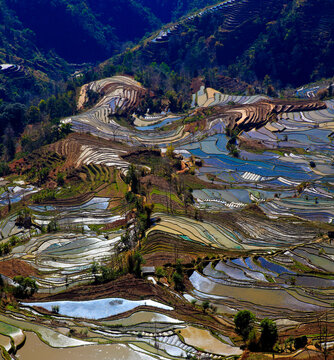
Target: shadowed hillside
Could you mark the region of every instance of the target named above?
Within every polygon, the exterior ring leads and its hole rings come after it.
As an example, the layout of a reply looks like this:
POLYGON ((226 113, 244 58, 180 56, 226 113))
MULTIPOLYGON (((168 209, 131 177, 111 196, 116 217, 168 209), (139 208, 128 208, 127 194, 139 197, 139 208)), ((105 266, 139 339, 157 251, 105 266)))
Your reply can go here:
POLYGON ((214 3, 214 0, 180 1, 174 1, 150 2, 145 0, 137 1, 129 0, 70 1, 58 0, 54 1, 42 0, 23 1, 19 0, 2 0, 2 7, 6 12, 6 16, 10 18, 11 22, 20 22, 24 31, 21 36, 32 41, 28 48, 36 46, 44 51, 54 50, 59 55, 69 62, 82 62, 102 60, 112 55, 116 50, 120 50, 123 43, 129 41, 138 41, 146 34, 158 28, 164 23, 169 21, 176 16, 181 16, 195 7, 200 8, 209 3, 214 3))
POLYGON ((334 14, 333 2, 329 0, 321 1, 278 1, 236 0, 226 2, 207 11, 200 12, 196 16, 190 17, 163 30, 149 41, 140 50, 131 56, 126 54, 127 64, 149 64, 153 61, 158 63, 165 62, 174 70, 185 72, 193 76, 216 68, 224 75, 240 78, 249 83, 263 79, 267 74, 279 86, 291 85, 296 86, 325 77, 333 76, 333 65, 332 61, 334 48, 333 44, 334 14))

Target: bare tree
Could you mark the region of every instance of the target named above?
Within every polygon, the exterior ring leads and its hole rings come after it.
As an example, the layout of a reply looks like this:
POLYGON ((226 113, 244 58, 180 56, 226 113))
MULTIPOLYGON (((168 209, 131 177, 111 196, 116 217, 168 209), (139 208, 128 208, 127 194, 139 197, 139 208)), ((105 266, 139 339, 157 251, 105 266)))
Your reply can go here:
POLYGON ((116 127, 111 127, 111 132, 113 136, 113 141, 116 141, 116 138, 121 132, 120 128, 121 129, 119 126, 114 126, 116 127))
POLYGON ((328 358, 329 353, 328 346, 328 312, 332 310, 324 310, 326 311, 319 312, 317 316, 317 321, 319 332, 319 348, 323 355, 325 360, 329 359, 328 358))

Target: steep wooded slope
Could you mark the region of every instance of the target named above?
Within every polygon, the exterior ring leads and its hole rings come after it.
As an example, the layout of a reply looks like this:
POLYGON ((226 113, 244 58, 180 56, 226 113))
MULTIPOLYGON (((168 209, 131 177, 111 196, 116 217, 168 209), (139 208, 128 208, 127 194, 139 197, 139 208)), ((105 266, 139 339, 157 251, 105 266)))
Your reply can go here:
POLYGON ((333 77, 334 69, 332 59, 334 55, 334 0, 306 0, 302 1, 272 0, 234 0, 194 17, 175 24, 171 27, 165 29, 133 55, 126 54, 127 65, 131 63, 139 64, 139 68, 154 61, 158 63, 165 62, 174 70, 186 72, 192 76, 216 68, 225 75, 241 78, 245 81, 251 83, 257 80, 262 80, 267 74, 279 85, 291 85, 296 86, 325 77, 333 77))

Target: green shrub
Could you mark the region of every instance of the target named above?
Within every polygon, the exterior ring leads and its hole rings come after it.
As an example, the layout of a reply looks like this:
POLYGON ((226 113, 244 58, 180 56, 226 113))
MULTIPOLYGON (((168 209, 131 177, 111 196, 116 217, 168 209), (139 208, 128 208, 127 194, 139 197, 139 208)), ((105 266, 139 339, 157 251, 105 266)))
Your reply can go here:
POLYGON ((58 173, 57 176, 57 182, 58 186, 63 186, 65 181, 65 174, 63 173, 58 173))
POLYGON ((155 273, 159 280, 163 277, 167 276, 166 275, 165 270, 164 271, 163 267, 157 267, 155 273))
POLYGON ((56 197, 56 191, 52 189, 44 189, 39 192, 33 195, 32 196, 32 200, 36 203, 42 203, 48 201, 54 200, 56 197))
POLYGON ((29 277, 24 277, 20 275, 16 276, 12 279, 19 285, 15 287, 14 291, 14 295, 19 298, 23 298, 31 296, 38 290, 38 287, 35 280, 34 280, 29 277))
POLYGON ((235 330, 238 335, 242 336, 243 340, 246 342, 248 338, 251 331, 253 330, 254 326, 255 319, 255 315, 248 310, 241 310, 235 315, 234 320, 235 326, 235 330))
POLYGON ((266 351, 271 351, 273 348, 278 338, 278 336, 277 327, 275 322, 267 318, 266 318, 262 320, 260 324, 261 328, 261 336, 260 338, 261 348, 266 351))
POLYGON ((299 348, 304 348, 307 344, 307 338, 304 334, 304 336, 298 337, 294 339, 294 346, 296 350, 301 349, 299 348))

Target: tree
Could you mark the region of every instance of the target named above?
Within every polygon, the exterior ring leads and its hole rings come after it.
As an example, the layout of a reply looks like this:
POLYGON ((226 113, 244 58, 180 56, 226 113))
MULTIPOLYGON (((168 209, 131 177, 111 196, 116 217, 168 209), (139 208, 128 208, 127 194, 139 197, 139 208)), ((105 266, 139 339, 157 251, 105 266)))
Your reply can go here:
POLYGON ((41 121, 41 113, 39 108, 35 106, 30 106, 26 113, 26 118, 28 123, 31 124, 37 123, 41 121))
POLYGON ((96 104, 100 97, 100 94, 94 90, 88 89, 86 95, 87 93, 87 100, 88 98, 87 104, 86 102, 87 107, 91 107, 96 104))
POLYGON ((307 344, 307 338, 304 334, 304 336, 298 337, 294 339, 294 346, 296 350, 302 348, 304 348, 307 344))
POLYGON ((52 312, 56 314, 59 314, 59 305, 52 305, 52 312))
POLYGON ((128 255, 127 260, 127 265, 128 271, 131 275, 134 271, 134 267, 135 265, 134 261, 134 257, 132 253, 128 255))
POLYGON ((42 99, 39 103, 38 107, 41 113, 46 113, 47 111, 47 105, 46 101, 42 99))
POLYGON ((26 297, 31 296, 38 290, 38 287, 35 280, 34 280, 29 277, 24 278, 23 276, 19 275, 20 276, 16 276, 12 279, 19 285, 15 288, 15 290, 14 294, 18 297, 22 298, 26 297))
POLYGON ((260 340, 261 346, 263 350, 271 351, 276 342, 278 338, 278 336, 277 327, 275 322, 267 318, 266 318, 262 320, 260 324, 261 328, 261 335, 260 340))
POLYGON ((63 186, 65 181, 65 174, 63 173, 58 173, 57 176, 57 182, 58 186, 63 186))
POLYGON ((208 300, 206 300, 202 303, 202 307, 204 312, 209 308, 210 304, 208 300))
POLYGON ((174 283, 174 287, 176 291, 182 291, 184 290, 183 277, 182 275, 176 272, 174 272, 172 278, 172 279, 174 283))
POLYGON ((91 272, 94 277, 94 281, 97 282, 97 279, 99 268, 98 264, 94 261, 91 267, 91 272))
POLYGON ((184 281, 183 283, 184 277, 183 272, 183 268, 182 264, 180 260, 178 260, 176 264, 176 268, 174 273, 173 274, 172 279, 174 283, 174 287, 176 291, 183 291, 184 289, 184 281))
POLYGON ((194 202, 193 194, 193 189, 189 187, 188 187, 184 190, 183 195, 183 200, 185 212, 187 215, 187 211, 188 205, 195 203, 194 202))
MULTIPOLYGON (((320 350, 323 354, 325 360, 327 359, 329 354, 328 343, 329 334, 328 331, 328 311, 322 311, 317 314, 317 320, 319 332, 319 344, 318 346, 320 350)), ((333 307, 333 304, 330 305, 333 307)))
POLYGON ((49 168, 45 167, 41 168, 38 172, 37 177, 38 175, 38 182, 40 186, 42 184, 45 183, 48 178, 49 174, 49 168))
POLYGON ((126 251, 132 248, 134 244, 133 245, 132 239, 128 230, 121 236, 121 240, 119 243, 117 247, 118 252, 126 251))
POLYGON ((72 132, 72 125, 71 123, 67 123, 65 124, 61 124, 59 127, 59 138, 63 138, 65 137, 72 132))
POLYGON ((144 260, 141 254, 137 251, 138 252, 132 253, 128 256, 128 272, 133 274, 137 277, 140 278, 142 274, 141 271, 141 266, 144 262, 144 260))
POLYGON ((139 181, 136 167, 132 164, 131 164, 127 172, 125 179, 125 183, 130 185, 131 187, 131 191, 136 194, 137 192, 138 194, 139 186, 139 181))
POLYGON ((145 224, 146 229, 145 230, 149 228, 151 225, 151 215, 153 211, 154 207, 154 204, 148 204, 148 203, 144 205, 144 209, 146 218, 145 220, 146 224, 145 224))
POLYGON ((134 273, 136 277, 140 278, 141 276, 141 266, 144 262, 144 260, 142 256, 139 252, 136 252, 134 256, 135 263, 134 268, 134 273))
POLYGON ((171 143, 168 147, 167 145, 166 154, 166 156, 171 159, 173 159, 175 155, 174 152, 175 149, 173 145, 171 143))
POLYGON ((116 141, 116 137, 121 133, 121 127, 119 126, 113 126, 115 127, 110 127, 110 130, 113 136, 113 141, 116 141))
POLYGON ((238 335, 242 336, 242 337, 245 343, 246 342, 248 338, 251 331, 254 328, 255 316, 254 314, 247 310, 241 310, 235 315, 234 320, 235 326, 235 330, 238 335))
POLYGON ((8 164, 4 162, 0 162, 0 176, 4 176, 9 174, 10 173, 10 169, 8 164))
POLYGON ((5 160, 8 161, 12 160, 15 154, 15 146, 14 137, 15 135, 13 129, 9 123, 6 128, 4 132, 3 138, 4 154, 5 160))
POLYGON ((52 220, 48 223, 47 227, 47 231, 48 233, 55 232, 58 230, 58 225, 56 219, 50 219, 52 220))
POLYGON ((158 278, 160 282, 160 280, 161 278, 166 276, 165 269, 164 271, 163 267, 157 267, 155 271, 155 274, 158 278))
POLYGON ((19 211, 19 212, 15 222, 15 225, 29 229, 32 227, 32 210, 26 207, 19 211))

